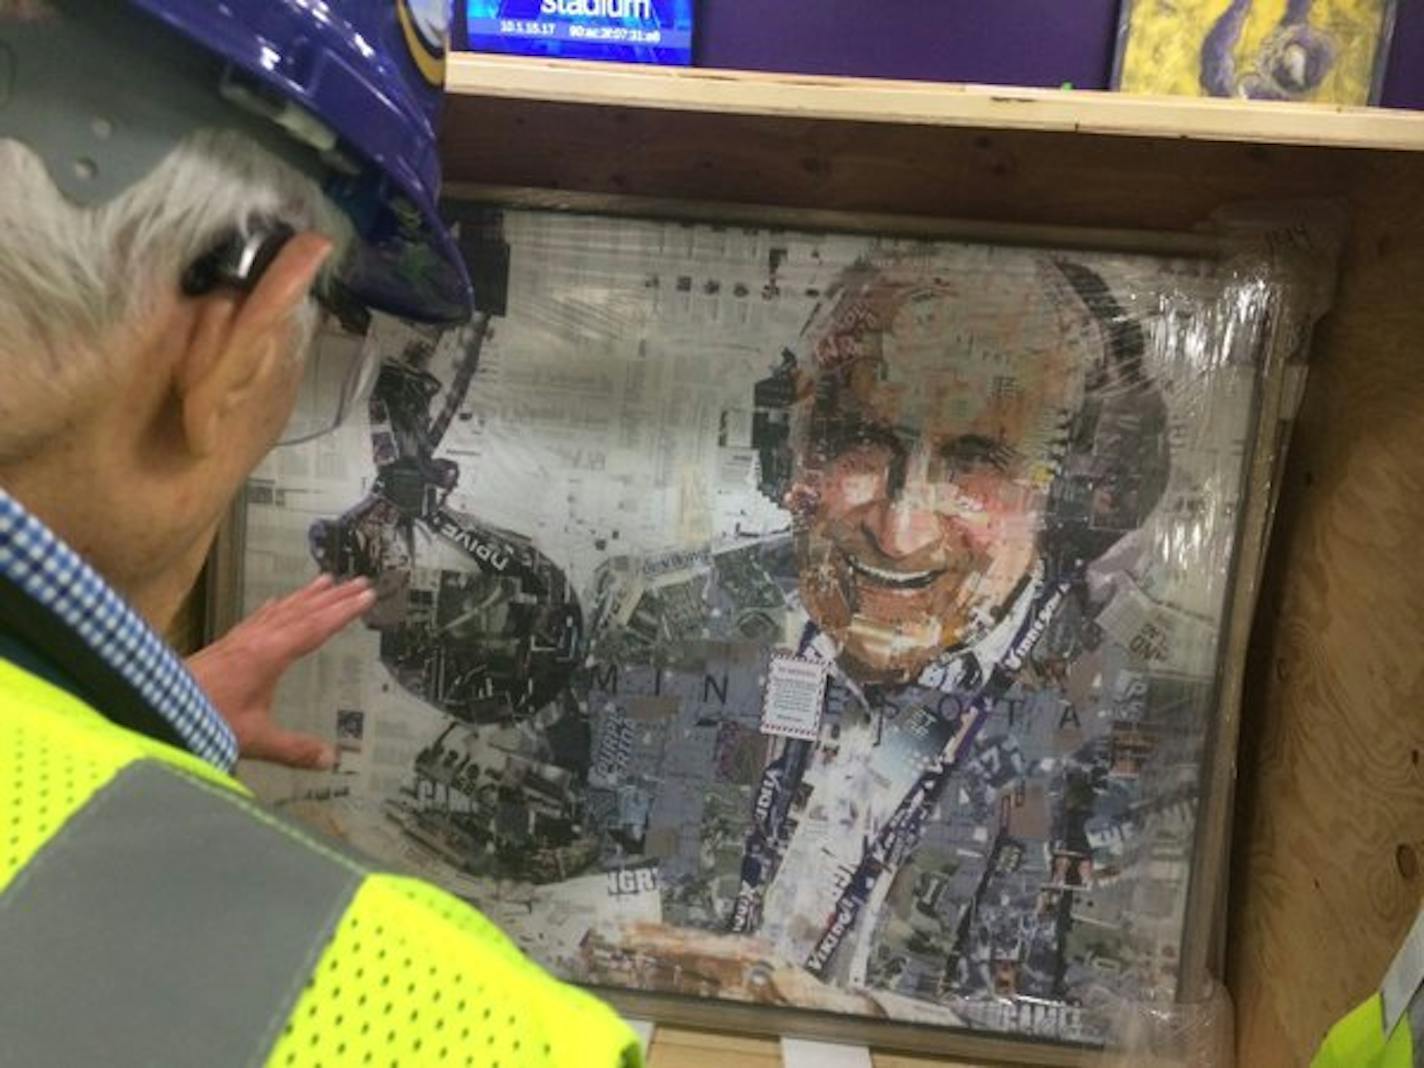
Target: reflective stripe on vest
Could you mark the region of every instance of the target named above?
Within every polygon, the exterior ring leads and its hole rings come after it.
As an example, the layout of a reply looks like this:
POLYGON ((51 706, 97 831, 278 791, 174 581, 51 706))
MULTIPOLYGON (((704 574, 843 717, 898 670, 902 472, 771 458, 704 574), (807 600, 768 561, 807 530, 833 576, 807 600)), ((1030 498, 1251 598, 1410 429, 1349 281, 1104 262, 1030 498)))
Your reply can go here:
POLYGON ((152 761, 127 766, 74 816, 0 896, 0 940, 6 964, 0 971, 0 1063, 8 1065, 252 1064, 266 1056, 364 873, 351 861, 301 842, 278 825, 255 819, 241 796, 201 785, 152 761))

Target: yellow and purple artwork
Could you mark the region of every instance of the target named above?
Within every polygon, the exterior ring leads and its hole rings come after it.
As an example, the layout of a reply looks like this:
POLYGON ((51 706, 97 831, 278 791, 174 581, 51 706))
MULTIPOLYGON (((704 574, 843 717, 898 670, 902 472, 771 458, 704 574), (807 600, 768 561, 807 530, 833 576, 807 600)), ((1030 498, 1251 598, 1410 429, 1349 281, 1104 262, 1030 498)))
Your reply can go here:
POLYGON ((1114 84, 1122 92, 1365 105, 1377 99, 1393 18, 1394 0, 1125 0, 1114 84))

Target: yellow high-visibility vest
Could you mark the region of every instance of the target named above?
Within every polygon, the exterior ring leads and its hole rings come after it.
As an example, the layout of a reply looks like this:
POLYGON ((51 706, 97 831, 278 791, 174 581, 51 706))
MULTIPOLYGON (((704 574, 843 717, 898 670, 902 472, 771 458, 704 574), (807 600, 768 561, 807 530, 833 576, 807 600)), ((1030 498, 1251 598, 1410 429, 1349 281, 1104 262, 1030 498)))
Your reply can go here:
POLYGON ((1380 994, 1375 994, 1334 1025, 1311 1063, 1311 1068, 1414 1068, 1414 1037, 1408 1016, 1402 1018, 1387 1036, 1384 1031, 1383 1003, 1380 994))
POLYGON ((372 870, 366 861, 263 808, 236 780, 186 752, 115 725, 77 698, 0 658, 0 1063, 10 1068, 80 1065, 224 1065, 518 1068, 641 1068, 641 1049, 632 1031, 597 999, 549 977, 476 911, 430 884, 372 870))

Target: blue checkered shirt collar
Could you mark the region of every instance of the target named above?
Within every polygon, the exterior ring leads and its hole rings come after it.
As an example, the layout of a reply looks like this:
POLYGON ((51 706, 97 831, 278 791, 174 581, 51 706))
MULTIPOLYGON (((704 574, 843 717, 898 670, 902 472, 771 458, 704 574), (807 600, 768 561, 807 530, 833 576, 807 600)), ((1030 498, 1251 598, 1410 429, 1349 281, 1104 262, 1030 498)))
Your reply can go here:
POLYGON ((233 733, 176 654, 89 565, 6 492, 0 488, 0 573, 30 598, 49 609, 65 626, 113 671, 124 679, 171 728, 193 753, 224 770, 231 770, 237 758, 237 744, 233 733))

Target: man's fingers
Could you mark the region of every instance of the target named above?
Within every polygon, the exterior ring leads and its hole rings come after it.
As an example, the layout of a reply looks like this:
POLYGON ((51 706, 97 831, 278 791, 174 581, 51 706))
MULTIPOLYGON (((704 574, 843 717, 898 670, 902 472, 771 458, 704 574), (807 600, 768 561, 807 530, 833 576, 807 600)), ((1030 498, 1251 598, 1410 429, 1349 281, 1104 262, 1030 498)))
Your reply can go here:
POLYGON ((342 583, 329 574, 322 574, 302 588, 278 600, 268 602, 241 622, 215 645, 248 650, 261 662, 279 667, 318 648, 333 635, 369 609, 376 600, 369 580, 362 576, 342 583))
POLYGON ((357 596, 371 587, 370 580, 362 575, 331 586, 313 595, 307 603, 308 610, 321 610, 330 605, 357 596))
POLYGON ((242 746, 242 756, 299 769, 328 770, 336 766, 337 754, 335 747, 318 737, 282 729, 269 723, 264 728, 245 740, 242 746))
POLYGON ((277 607, 283 614, 303 610, 303 606, 322 596, 336 585, 336 579, 330 574, 324 572, 319 574, 308 584, 288 594, 277 602, 277 607))
POLYGON ((344 603, 359 596, 370 585, 368 580, 362 577, 339 583, 329 575, 323 575, 324 581, 313 582, 280 602, 265 622, 268 633, 285 646, 304 644, 312 616, 326 612, 332 605, 344 603))
POLYGON ((353 602, 364 602, 373 603, 375 598, 370 581, 362 576, 335 586, 312 598, 305 606, 305 615, 325 613, 349 605, 353 602))
POLYGON ((312 652, 371 608, 376 600, 376 594, 367 583, 352 582, 333 591, 319 604, 314 605, 292 629, 293 648, 301 655, 312 652))
POLYGON ((265 625, 275 619, 279 623, 283 617, 293 614, 299 614, 304 611, 303 605, 312 598, 320 595, 334 585, 336 579, 328 573, 322 573, 306 585, 293 592, 279 598, 275 597, 266 599, 258 608, 238 623, 234 629, 257 623, 265 625))
POLYGON ((280 602, 275 598, 267 598, 259 607, 239 621, 230 629, 229 633, 246 627, 257 621, 265 620, 271 616, 276 607, 280 602))
POLYGON ((283 601, 297 603, 319 595, 334 586, 337 580, 333 575, 322 571, 310 583, 288 595, 283 601))

